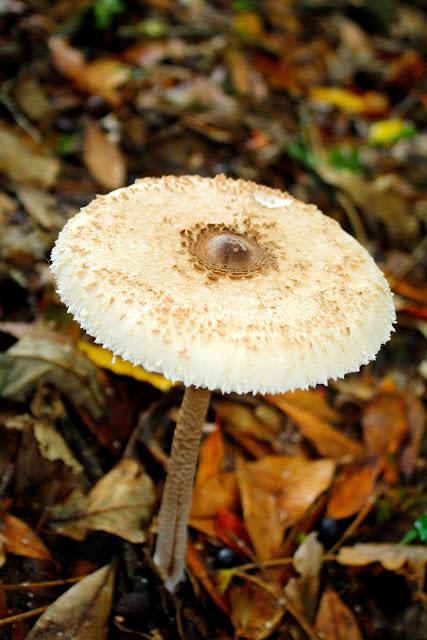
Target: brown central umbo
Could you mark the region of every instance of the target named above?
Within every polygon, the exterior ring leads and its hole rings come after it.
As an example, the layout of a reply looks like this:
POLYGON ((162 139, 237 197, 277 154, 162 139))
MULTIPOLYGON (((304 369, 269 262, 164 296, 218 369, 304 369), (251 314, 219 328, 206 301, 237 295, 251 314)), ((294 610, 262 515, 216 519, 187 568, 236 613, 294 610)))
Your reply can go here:
POLYGON ((193 230, 184 230, 180 233, 183 237, 182 245, 186 247, 190 255, 190 259, 198 270, 208 271, 208 278, 215 279, 221 275, 237 278, 244 278, 251 277, 257 272, 266 273, 270 267, 275 267, 275 257, 259 241, 258 237, 252 233, 239 231, 225 226, 212 224, 202 228, 197 227, 193 230))

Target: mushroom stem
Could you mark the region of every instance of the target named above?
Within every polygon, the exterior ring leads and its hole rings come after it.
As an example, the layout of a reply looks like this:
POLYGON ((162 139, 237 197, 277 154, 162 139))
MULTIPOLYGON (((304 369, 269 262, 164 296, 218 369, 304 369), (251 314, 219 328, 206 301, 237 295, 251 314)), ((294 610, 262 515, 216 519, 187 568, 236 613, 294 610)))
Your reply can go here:
POLYGON ((158 533, 154 561, 158 568, 168 590, 173 591, 178 583, 182 580, 184 574, 188 519, 191 506, 192 490, 202 429, 205 419, 211 395, 210 391, 193 387, 187 387, 185 392, 175 430, 168 466, 168 473, 164 488, 158 522, 158 533))

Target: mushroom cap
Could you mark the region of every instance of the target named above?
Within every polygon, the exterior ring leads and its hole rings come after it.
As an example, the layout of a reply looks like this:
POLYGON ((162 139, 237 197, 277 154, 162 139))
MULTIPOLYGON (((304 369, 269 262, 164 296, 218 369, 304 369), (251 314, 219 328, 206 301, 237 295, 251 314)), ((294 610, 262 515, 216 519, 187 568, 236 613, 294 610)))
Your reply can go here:
POLYGON ((302 203, 286 193, 251 182, 223 177, 172 176, 140 179, 133 185, 98 197, 64 225, 52 253, 52 267, 60 297, 83 328, 100 343, 125 359, 187 385, 240 393, 274 393, 306 388, 355 371, 375 357, 381 345, 389 339, 395 317, 392 295, 384 276, 366 250, 333 220, 320 212, 315 206, 302 203))

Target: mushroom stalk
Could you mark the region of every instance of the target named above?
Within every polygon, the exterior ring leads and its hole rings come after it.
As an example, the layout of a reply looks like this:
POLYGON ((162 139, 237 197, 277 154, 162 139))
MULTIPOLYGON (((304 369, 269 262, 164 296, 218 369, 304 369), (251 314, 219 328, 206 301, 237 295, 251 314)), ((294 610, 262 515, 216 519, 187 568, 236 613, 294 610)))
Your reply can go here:
POLYGON ((168 590, 173 591, 178 583, 182 580, 184 574, 188 519, 191 506, 192 490, 202 429, 209 404, 211 394, 209 390, 192 387, 187 387, 185 392, 175 430, 168 466, 168 473, 164 488, 158 523, 158 534, 154 559, 168 590))

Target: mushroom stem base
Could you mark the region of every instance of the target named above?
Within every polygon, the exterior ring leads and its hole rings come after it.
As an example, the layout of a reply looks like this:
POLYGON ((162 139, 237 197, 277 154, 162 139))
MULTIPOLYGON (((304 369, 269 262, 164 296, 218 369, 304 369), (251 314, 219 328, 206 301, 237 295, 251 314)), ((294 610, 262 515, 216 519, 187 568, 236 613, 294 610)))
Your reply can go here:
POLYGON ((210 399, 210 390, 188 387, 185 392, 175 430, 168 467, 168 473, 164 488, 158 522, 158 533, 154 561, 158 568, 168 590, 172 592, 184 576, 188 522, 191 505, 193 484, 202 430, 210 399))

